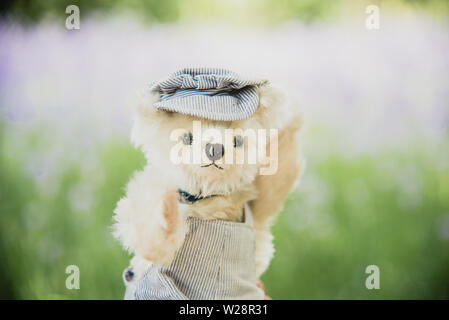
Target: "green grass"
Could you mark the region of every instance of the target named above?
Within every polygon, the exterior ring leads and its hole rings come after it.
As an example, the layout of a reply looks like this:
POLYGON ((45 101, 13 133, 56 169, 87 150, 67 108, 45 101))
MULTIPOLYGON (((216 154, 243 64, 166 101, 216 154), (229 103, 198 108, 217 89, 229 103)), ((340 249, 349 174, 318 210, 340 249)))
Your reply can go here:
MULTIPOLYGON (((438 191, 449 186, 448 172, 439 172, 431 167, 420 154, 404 156, 391 155, 383 159, 379 156, 375 158, 361 157, 349 161, 336 158, 327 159, 314 169, 326 188, 332 191, 330 198, 317 206, 308 205, 307 194, 300 193, 291 196, 274 228, 276 249, 276 256, 264 278, 268 291, 274 298, 291 299, 410 299, 449 298, 449 276, 447 272, 449 265, 449 241, 438 236, 439 222, 443 213, 448 214, 448 199, 438 191), (421 184, 421 189, 405 195, 403 190, 409 187, 397 183, 396 171, 409 165, 417 170, 417 181, 409 181, 421 184), (373 263, 380 268, 381 290, 366 290, 365 285, 365 268, 373 263), (317 216, 316 221, 303 226, 295 225, 295 218, 300 217, 311 210, 310 214, 317 216), (388 170, 381 165, 386 158, 394 165, 388 170)), ((299 218, 298 223, 306 220, 299 218)))
MULTIPOLYGON (((334 154, 317 163, 310 162, 299 189, 290 195, 273 229, 275 240, 276 254, 263 278, 269 295, 276 299, 358 299, 449 298, 449 239, 438 235, 449 227, 449 170, 434 165, 434 158, 426 149, 349 158, 334 154), (365 269, 370 263, 380 267, 380 290, 366 290, 365 285, 365 269)), ((121 276, 130 259, 111 235, 112 212, 132 172, 142 167, 145 161, 142 154, 127 144, 114 142, 100 148, 96 170, 103 173, 99 177, 85 174, 83 166, 75 163, 64 168, 57 177, 58 184, 54 192, 45 192, 42 186, 50 188, 52 183, 40 184, 25 169, 26 149, 41 144, 39 137, 32 136, 22 149, 11 150, 4 141, 0 158, 0 257, 0 297, 23 299, 122 299, 124 291, 121 276), (72 264, 80 267, 80 290, 69 290, 65 288, 66 267, 72 264), (75 200, 87 195, 91 198, 89 208, 79 207, 75 200), (83 186, 88 186, 87 191, 74 197, 83 186)))

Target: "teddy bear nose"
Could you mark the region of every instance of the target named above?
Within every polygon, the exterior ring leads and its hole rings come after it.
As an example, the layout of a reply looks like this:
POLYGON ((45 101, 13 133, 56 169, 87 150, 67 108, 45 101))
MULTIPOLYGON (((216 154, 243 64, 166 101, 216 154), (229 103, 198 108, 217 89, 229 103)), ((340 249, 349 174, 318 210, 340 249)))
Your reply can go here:
POLYGON ((214 161, 218 160, 222 158, 224 154, 224 148, 223 144, 208 144, 210 143, 206 144, 205 151, 208 158, 209 159, 212 161, 214 161))

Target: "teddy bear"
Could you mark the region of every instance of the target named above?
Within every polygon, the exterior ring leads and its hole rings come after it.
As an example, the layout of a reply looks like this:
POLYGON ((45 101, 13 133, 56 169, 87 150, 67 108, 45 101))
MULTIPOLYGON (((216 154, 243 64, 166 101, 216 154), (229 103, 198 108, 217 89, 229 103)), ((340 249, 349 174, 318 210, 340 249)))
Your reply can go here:
POLYGON ((216 68, 185 68, 151 84, 143 93, 135 111, 131 142, 145 154, 147 162, 142 170, 135 173, 126 187, 126 194, 117 204, 114 214, 114 235, 134 257, 123 275, 126 288, 125 299, 264 299, 264 293, 256 283, 267 268, 274 252, 270 227, 288 194, 294 186, 304 166, 299 143, 303 117, 296 104, 290 101, 285 93, 265 80, 242 77, 232 71, 216 68))

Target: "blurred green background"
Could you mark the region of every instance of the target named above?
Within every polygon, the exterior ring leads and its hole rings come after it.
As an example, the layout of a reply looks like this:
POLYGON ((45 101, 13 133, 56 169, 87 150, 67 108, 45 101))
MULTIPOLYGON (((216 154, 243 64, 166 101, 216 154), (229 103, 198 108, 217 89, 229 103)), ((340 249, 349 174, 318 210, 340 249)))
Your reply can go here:
POLYGON ((217 62, 250 71, 258 70, 264 64, 269 75, 293 89, 301 97, 308 124, 303 136, 307 168, 298 187, 289 197, 273 228, 276 252, 268 271, 262 277, 268 294, 275 299, 449 299, 449 166, 448 9, 448 1, 374 1, 368 2, 311 0, 261 1, 22 1, 2 2, 0 31, 0 299, 122 299, 124 292, 121 274, 131 258, 111 236, 112 212, 131 174, 146 164, 143 155, 128 143, 130 127, 128 100, 135 87, 173 71, 178 64, 217 62), (381 6, 381 28, 375 37, 364 29, 365 6, 372 3, 381 6), (82 28, 73 35, 63 28, 67 4, 80 5, 82 28), (80 290, 68 290, 65 286, 67 266, 72 264, 80 267, 80 290), (373 264, 380 268, 380 290, 367 290, 365 268, 373 264), (208 26, 218 24, 221 39, 204 41, 203 34, 208 26), (200 48, 193 49, 183 43, 186 24, 195 33, 191 41, 200 48), (241 55, 223 52, 227 40, 245 49, 241 55), (190 56, 181 58, 174 53, 190 52, 190 56), (203 49, 212 46, 212 59, 203 49))

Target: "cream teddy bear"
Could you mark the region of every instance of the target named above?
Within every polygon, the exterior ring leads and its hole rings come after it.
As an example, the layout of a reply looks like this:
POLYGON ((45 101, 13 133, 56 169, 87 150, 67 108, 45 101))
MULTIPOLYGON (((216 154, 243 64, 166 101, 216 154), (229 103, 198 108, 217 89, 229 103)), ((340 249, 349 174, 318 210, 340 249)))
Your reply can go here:
POLYGON ((143 170, 134 174, 126 189, 126 196, 119 201, 115 210, 114 234, 134 256, 129 267, 124 274, 127 299, 263 299, 263 291, 255 284, 269 264, 274 252, 270 224, 280 209, 286 196, 292 188, 303 166, 298 145, 302 117, 297 108, 287 100, 284 94, 264 80, 245 79, 230 71, 210 68, 187 68, 179 71, 154 84, 145 92, 141 103, 137 106, 131 141, 144 152, 148 162, 143 170))

